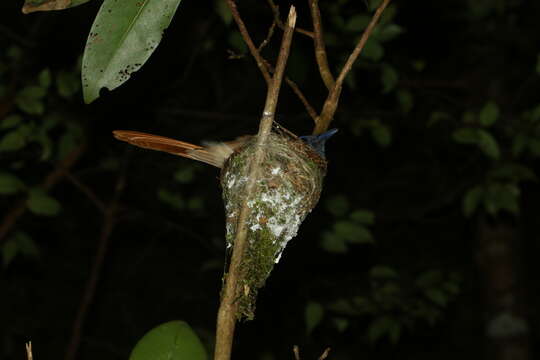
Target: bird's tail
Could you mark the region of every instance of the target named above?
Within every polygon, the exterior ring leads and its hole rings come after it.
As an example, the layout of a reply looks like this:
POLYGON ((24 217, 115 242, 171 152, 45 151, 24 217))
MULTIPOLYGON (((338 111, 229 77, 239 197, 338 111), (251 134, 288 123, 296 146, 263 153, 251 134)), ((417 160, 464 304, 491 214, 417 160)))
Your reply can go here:
POLYGON ((232 154, 233 150, 224 151, 223 147, 227 147, 225 143, 221 143, 205 147, 161 136, 141 132, 125 130, 116 130, 112 132, 116 139, 127 142, 138 147, 154 150, 161 151, 180 156, 199 161, 221 168, 228 157, 232 154))

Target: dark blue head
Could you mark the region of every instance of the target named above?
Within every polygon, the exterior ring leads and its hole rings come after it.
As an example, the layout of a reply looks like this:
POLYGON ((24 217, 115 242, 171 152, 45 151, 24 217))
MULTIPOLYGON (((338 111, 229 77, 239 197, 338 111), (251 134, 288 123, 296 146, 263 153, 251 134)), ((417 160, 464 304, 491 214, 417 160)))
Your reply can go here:
POLYGON ((325 158, 325 142, 333 135, 339 130, 337 129, 332 129, 318 135, 299 136, 303 141, 309 145, 323 158, 325 158))

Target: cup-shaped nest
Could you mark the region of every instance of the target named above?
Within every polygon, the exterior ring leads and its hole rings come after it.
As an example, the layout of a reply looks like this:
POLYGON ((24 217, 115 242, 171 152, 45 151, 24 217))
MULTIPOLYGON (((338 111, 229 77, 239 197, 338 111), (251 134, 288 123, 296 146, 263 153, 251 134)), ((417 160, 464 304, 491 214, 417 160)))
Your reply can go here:
MULTIPOLYGON (((286 245, 296 234, 301 223, 318 202, 326 169, 326 161, 301 139, 285 134, 272 132, 269 136, 264 153, 261 170, 256 181, 254 196, 248 199, 247 234, 248 245, 241 264, 241 275, 237 290, 238 307, 237 318, 253 319, 258 288, 263 286, 273 267, 279 260, 286 245)), ((237 230, 238 218, 245 196, 245 188, 249 175, 251 159, 256 149, 256 137, 254 137, 228 159, 222 171, 221 180, 226 216, 226 239, 228 247, 233 246, 237 230)))

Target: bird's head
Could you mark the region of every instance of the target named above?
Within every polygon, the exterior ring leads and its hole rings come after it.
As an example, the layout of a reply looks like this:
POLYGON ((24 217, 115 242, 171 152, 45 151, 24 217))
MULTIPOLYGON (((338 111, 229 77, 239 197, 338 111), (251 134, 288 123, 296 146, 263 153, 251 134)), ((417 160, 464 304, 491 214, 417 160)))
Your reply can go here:
POLYGON ((325 158, 325 142, 333 135, 339 130, 337 129, 332 129, 318 135, 314 135, 300 136, 300 137, 305 143, 309 145, 323 158, 325 158))

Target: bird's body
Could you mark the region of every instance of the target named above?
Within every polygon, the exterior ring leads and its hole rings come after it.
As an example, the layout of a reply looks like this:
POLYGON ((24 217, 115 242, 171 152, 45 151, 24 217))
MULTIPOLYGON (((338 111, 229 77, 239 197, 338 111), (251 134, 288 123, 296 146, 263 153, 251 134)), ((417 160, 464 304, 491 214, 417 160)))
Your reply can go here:
POLYGON ((273 132, 269 135, 255 183, 256 188, 251 197, 247 200, 245 187, 251 174, 250 165, 257 146, 256 136, 244 136, 230 142, 212 143, 202 146, 195 145, 159 136, 131 131, 118 130, 113 133, 116 138, 140 147, 163 151, 203 162, 221 168, 221 181, 226 219, 226 239, 228 246, 234 246, 243 207, 246 203, 249 211, 242 221, 246 227, 249 244, 243 257, 242 266, 244 277, 237 290, 239 304, 238 317, 253 318, 256 296, 259 288, 263 286, 273 267, 279 260, 286 245, 296 234, 300 225, 318 201, 322 188, 322 184, 326 171, 326 161, 324 157, 324 142, 337 131, 334 130, 315 136, 297 137, 281 130, 273 132))
MULTIPOLYGON (((221 142, 209 142, 202 146, 189 143, 157 135, 150 134, 142 132, 126 130, 114 130, 113 135, 119 140, 127 142, 138 147, 161 151, 203 162, 219 168, 223 168, 225 162, 232 154, 243 146, 248 141, 254 136, 248 135, 239 137, 233 141, 221 142)), ((301 136, 300 139, 310 146, 324 159, 325 149, 324 145, 327 139, 337 132, 336 128, 319 135, 315 135, 301 136)))

